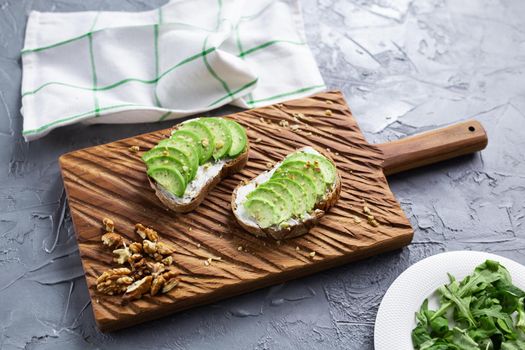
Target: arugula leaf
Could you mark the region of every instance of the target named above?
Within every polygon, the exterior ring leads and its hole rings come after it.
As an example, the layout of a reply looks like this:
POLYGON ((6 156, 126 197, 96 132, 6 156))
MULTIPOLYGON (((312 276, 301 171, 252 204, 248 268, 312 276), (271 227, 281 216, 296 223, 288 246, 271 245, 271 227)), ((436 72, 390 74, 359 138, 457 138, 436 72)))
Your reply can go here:
POLYGON ((466 330, 458 329, 460 328, 455 327, 453 330, 453 343, 463 350, 479 350, 478 344, 467 334, 466 330))
POLYGON ((512 280, 509 271, 497 261, 488 260, 475 268, 472 274, 459 281, 453 276, 448 273, 449 283, 438 288, 437 292, 440 296, 440 306, 436 311, 428 309, 428 300, 424 301, 416 315, 417 326, 412 330, 412 339, 415 349, 426 350, 525 350, 525 292, 512 284, 512 280))
POLYGON ((515 341, 511 341, 505 342, 501 344, 501 350, 521 350, 525 349, 525 341, 517 340, 515 341))
POLYGON ((525 313, 524 298, 523 297, 519 299, 517 308, 518 316, 516 326, 518 328, 523 332, 525 332, 525 313))

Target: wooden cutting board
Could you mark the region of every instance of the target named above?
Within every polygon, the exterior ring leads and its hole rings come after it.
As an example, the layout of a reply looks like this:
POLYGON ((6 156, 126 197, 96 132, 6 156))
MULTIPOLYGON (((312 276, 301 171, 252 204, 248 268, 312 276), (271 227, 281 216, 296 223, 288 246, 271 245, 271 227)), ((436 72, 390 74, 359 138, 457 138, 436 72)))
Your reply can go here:
POLYGON ((309 274, 404 246, 410 243, 413 233, 410 223, 390 190, 383 171, 391 173, 478 150, 486 146, 486 136, 480 124, 472 121, 422 135, 378 146, 367 144, 340 92, 326 92, 310 97, 230 115, 246 128, 251 145, 248 164, 242 172, 222 181, 196 210, 187 214, 176 214, 165 209, 157 199, 149 185, 139 153, 130 152, 129 147, 137 145, 145 151, 170 134, 170 128, 69 153, 60 157, 61 169, 96 321, 102 331, 114 330, 309 274), (342 190, 339 202, 308 235, 291 240, 279 242, 254 237, 244 232, 233 219, 230 207, 230 195, 239 181, 252 178, 294 150, 307 145, 316 145, 331 152, 342 178, 342 190), (136 222, 155 228, 163 239, 176 247, 177 252, 173 255, 176 267, 182 272, 180 285, 166 295, 142 298, 122 307, 120 296, 105 296, 96 291, 96 279, 104 270, 114 267, 111 253, 101 245, 101 221, 104 217, 113 218, 118 232, 137 241, 133 228, 136 222), (366 203, 380 226, 371 226, 363 209, 366 203), (221 257, 210 264, 206 263, 209 257, 221 257))

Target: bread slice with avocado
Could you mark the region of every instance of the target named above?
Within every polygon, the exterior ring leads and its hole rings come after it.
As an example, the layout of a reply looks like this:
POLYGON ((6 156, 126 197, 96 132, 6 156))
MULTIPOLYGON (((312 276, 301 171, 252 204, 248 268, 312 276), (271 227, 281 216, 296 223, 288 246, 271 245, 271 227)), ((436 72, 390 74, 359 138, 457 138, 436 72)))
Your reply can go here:
POLYGON ((308 232, 332 206, 334 206, 339 198, 341 189, 341 179, 333 160, 321 150, 313 147, 304 147, 289 155, 270 170, 263 173, 248 182, 242 183, 234 190, 231 202, 232 211, 238 223, 247 231, 255 236, 269 237, 279 240, 299 236, 308 232))
POLYGON ((234 120, 215 117, 217 118, 198 118, 186 121, 175 126, 170 137, 161 141, 151 149, 141 156, 147 167, 147 173, 150 184, 160 201, 167 207, 176 212, 188 212, 194 210, 205 198, 208 193, 224 178, 241 170, 247 164, 249 149, 249 144, 245 129, 234 120))

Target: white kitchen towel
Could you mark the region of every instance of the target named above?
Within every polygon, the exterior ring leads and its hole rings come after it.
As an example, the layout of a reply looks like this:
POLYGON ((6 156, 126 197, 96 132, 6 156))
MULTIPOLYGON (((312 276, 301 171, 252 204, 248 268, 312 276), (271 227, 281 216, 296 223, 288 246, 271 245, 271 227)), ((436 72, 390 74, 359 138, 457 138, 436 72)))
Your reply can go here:
POLYGON ((23 135, 27 141, 42 137, 55 128, 77 122, 94 123, 131 123, 167 120, 210 110, 229 103, 246 108, 258 107, 288 99, 300 97, 320 91, 325 87, 313 56, 306 43, 300 9, 296 0, 174 0, 155 10, 135 13, 121 12, 30 13, 22 56, 23 69, 22 94, 23 135))

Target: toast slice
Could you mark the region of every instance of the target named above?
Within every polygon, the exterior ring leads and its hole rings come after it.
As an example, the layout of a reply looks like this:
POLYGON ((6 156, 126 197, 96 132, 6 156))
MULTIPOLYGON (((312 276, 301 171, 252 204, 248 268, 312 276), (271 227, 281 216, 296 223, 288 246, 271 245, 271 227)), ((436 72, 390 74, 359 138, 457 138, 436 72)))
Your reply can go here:
POLYGON ((190 196, 188 200, 182 201, 177 197, 158 184, 155 180, 148 176, 148 178, 150 185, 161 202, 172 211, 180 213, 186 213, 192 211, 200 205, 210 191, 223 179, 242 170, 248 161, 249 147, 247 147, 245 151, 235 158, 224 162, 224 163, 217 173, 212 176, 206 178, 202 187, 197 190, 193 196, 190 196))
MULTIPOLYGON (((279 240, 287 239, 299 236, 307 233, 311 228, 315 226, 326 212, 335 205, 340 196, 341 188, 341 178, 338 172, 336 171, 333 183, 327 187, 324 194, 316 200, 314 206, 306 215, 289 219, 285 225, 281 224, 275 224, 268 227, 262 227, 252 220, 247 219, 245 214, 240 208, 246 200, 245 192, 251 190, 246 190, 246 186, 251 186, 255 189, 260 184, 266 183, 271 176, 282 163, 281 161, 271 169, 261 174, 250 181, 239 184, 233 192, 231 202, 232 211, 237 221, 241 227, 251 234, 260 237, 267 237, 279 240), (243 198, 238 198, 241 192, 243 198)), ((335 168, 335 163, 331 157, 323 150, 316 147, 306 147, 296 151, 299 152, 309 148, 326 158, 335 168)))
POLYGON ((207 194, 224 178, 241 170, 247 164, 249 151, 249 144, 244 128, 233 120, 225 118, 195 118, 174 126, 171 137, 163 140, 141 156, 147 167, 147 174, 150 185, 159 199, 166 207, 175 212, 184 213, 194 210, 205 199, 207 194))

